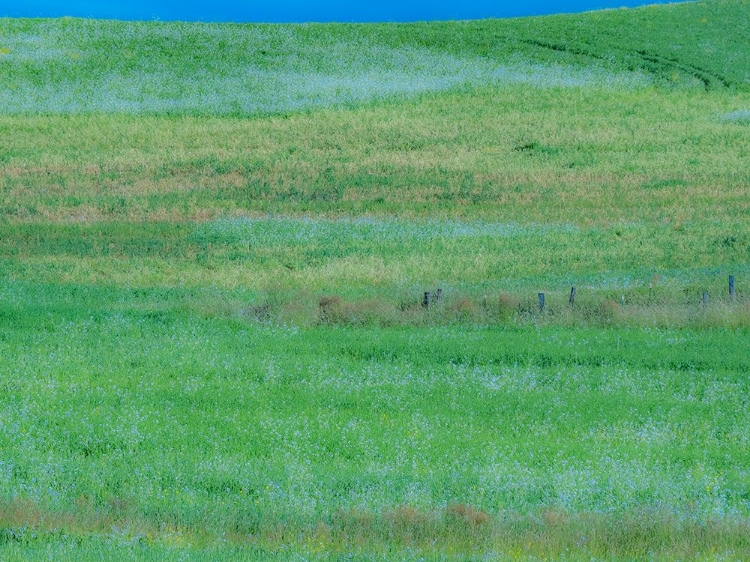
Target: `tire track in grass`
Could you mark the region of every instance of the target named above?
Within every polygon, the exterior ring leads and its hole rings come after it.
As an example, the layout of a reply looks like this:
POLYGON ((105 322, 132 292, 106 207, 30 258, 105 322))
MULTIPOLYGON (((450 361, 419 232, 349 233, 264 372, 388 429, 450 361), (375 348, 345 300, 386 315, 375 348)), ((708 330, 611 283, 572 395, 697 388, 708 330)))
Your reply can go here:
POLYGON ((697 66, 682 62, 677 59, 662 56, 656 53, 643 50, 634 51, 645 61, 655 64, 666 69, 670 69, 683 72, 692 76, 703 83, 707 92, 721 87, 726 88, 730 88, 732 83, 724 77, 718 74, 697 66))
MULTIPOLYGON (((666 57, 653 52, 637 49, 633 51, 610 45, 609 47, 618 51, 623 55, 636 55, 644 63, 639 65, 641 69, 653 74, 668 74, 675 71, 691 76, 702 83, 706 91, 722 88, 728 88, 732 87, 732 82, 725 77, 719 74, 698 66, 683 62, 675 58, 666 57)), ((540 48, 573 55, 586 57, 599 61, 608 62, 609 59, 605 56, 590 50, 577 46, 549 42, 536 39, 518 39, 521 43, 540 48)))

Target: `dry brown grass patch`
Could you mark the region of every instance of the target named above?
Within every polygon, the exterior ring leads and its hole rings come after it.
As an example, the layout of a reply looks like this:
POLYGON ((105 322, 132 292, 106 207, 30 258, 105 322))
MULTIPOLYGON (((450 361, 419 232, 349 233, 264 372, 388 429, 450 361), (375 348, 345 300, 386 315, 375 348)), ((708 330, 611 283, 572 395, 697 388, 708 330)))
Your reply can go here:
POLYGON ((488 528, 493 521, 491 516, 487 513, 473 506, 461 503, 455 503, 447 506, 445 510, 445 516, 446 522, 450 525, 458 525, 473 530, 488 528))

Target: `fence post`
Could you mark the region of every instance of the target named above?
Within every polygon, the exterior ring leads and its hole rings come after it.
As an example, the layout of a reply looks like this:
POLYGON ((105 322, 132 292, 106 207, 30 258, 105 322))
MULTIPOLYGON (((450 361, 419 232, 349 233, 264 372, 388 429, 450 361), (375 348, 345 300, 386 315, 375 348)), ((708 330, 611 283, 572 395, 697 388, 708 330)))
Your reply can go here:
POLYGON ((706 309, 708 304, 708 296, 707 292, 704 291, 702 294, 702 305, 704 309, 706 309))
POLYGON ((435 295, 435 304, 439 304, 441 302, 442 296, 442 288, 438 288, 435 295))
POLYGON ((731 299, 733 300, 736 298, 735 287, 735 276, 730 274, 729 279, 729 294, 731 299))
POLYGON ((576 293, 576 289, 574 285, 573 287, 572 285, 569 299, 569 303, 572 309, 573 306, 574 307, 576 293))
POLYGON ((423 302, 422 304, 424 308, 429 308, 431 295, 430 291, 425 291, 424 294, 423 302))
POLYGON ((543 292, 539 292, 538 295, 540 313, 544 313, 545 311, 545 295, 543 292))

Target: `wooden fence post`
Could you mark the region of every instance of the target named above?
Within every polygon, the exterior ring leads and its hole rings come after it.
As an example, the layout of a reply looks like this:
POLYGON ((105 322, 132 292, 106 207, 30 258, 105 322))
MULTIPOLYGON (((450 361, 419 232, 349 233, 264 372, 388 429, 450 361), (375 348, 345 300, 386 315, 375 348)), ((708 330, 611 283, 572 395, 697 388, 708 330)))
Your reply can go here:
POLYGON ((735 276, 730 274, 729 279, 729 294, 731 299, 733 300, 736 298, 735 287, 735 276))
POLYGON ((703 309, 706 309, 708 304, 708 293, 704 291, 702 294, 702 305, 703 309))
POLYGON ((543 292, 539 292, 538 295, 539 304, 540 312, 543 313, 545 312, 545 295, 543 292))
POLYGON ((429 308, 431 295, 430 291, 425 291, 424 294, 423 302, 422 304, 424 308, 429 308))
POLYGON ((569 299, 569 303, 572 309, 573 306, 574 307, 576 293, 576 289, 574 285, 573 287, 572 285, 569 299))

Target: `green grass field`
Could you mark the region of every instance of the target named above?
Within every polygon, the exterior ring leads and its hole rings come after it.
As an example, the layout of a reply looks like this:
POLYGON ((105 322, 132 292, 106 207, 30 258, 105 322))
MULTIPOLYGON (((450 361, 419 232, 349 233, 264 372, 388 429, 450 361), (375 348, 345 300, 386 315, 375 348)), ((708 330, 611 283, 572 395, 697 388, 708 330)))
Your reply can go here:
POLYGON ((750 559, 750 7, 746 0, 706 1, 538 18, 408 24, 244 25, 0 19, 0 560, 395 560, 740 561, 750 559), (441 288, 443 298, 425 309, 422 295, 441 288), (735 277, 736 295, 728 295, 728 275, 735 277))

